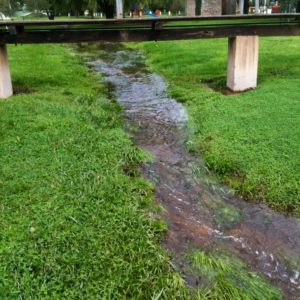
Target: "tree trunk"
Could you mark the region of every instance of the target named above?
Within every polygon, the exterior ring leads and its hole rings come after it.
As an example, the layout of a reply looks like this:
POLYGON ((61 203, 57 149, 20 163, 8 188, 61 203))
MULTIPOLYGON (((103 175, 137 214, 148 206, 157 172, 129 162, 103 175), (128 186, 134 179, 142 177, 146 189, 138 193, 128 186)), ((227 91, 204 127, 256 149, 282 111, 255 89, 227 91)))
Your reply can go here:
POLYGON ((249 0, 244 0, 244 12, 242 13, 247 14, 249 13, 249 0))
POLYGON ((107 6, 106 4, 105 10, 105 14, 107 19, 113 19, 114 17, 115 6, 110 4, 108 4, 107 6))
POLYGON ((297 1, 296 8, 296 13, 300 13, 300 1, 297 1))
POLYGON ((49 8, 49 10, 47 10, 47 15, 49 20, 54 20, 55 18, 55 10, 53 5, 51 4, 49 8))
POLYGON ((234 0, 222 0, 222 15, 235 15, 236 13, 236 1, 234 0))
POLYGON ((49 11, 51 10, 47 11, 47 15, 49 20, 54 20, 55 18, 55 16, 54 11, 49 11))

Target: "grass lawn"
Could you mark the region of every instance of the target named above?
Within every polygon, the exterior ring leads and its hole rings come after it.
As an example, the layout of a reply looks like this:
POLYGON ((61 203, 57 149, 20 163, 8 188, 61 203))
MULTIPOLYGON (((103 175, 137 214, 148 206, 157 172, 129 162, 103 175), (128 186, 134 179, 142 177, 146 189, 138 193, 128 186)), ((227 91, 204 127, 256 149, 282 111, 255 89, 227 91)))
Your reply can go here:
POLYGON ((10 47, 9 52, 14 86, 18 91, 31 89, 32 93, 17 95, 0 103, 0 299, 151 299, 160 294, 169 300, 172 295, 182 298, 187 294, 179 275, 170 270, 167 256, 158 242, 165 227, 163 223, 149 217, 150 209, 155 209, 152 204, 152 187, 138 176, 137 167, 147 156, 135 146, 121 128, 122 114, 119 106, 105 99, 106 89, 95 76, 89 74, 83 63, 69 47, 48 45, 10 47))
POLYGON ((147 158, 146 154, 134 146, 122 128, 122 111, 116 103, 110 102, 105 98, 106 88, 96 76, 89 74, 81 59, 69 47, 48 45, 9 47, 14 87, 19 91, 26 91, 31 93, 17 95, 0 103, 0 300, 21 299, 168 299, 265 300, 281 298, 281 293, 258 275, 248 271, 245 265, 235 259, 197 251, 189 254, 193 272, 206 280, 199 289, 189 290, 171 265, 169 258, 158 242, 167 226, 162 222, 149 217, 160 210, 152 202, 152 187, 144 180, 139 177, 138 165, 147 158))
POLYGON ((244 93, 228 96, 212 89, 204 82, 209 81, 220 89, 224 88, 226 84, 227 40, 223 39, 174 42, 153 42, 134 45, 144 51, 147 57, 148 63, 152 69, 164 75, 170 84, 169 89, 173 97, 185 103, 190 115, 190 124, 194 131, 193 135, 189 143, 191 150, 202 154, 206 159, 207 164, 218 176, 222 181, 228 184, 244 197, 248 199, 257 198, 266 202, 274 209, 293 213, 300 216, 300 62, 300 38, 260 38, 260 54, 258 88, 244 93))

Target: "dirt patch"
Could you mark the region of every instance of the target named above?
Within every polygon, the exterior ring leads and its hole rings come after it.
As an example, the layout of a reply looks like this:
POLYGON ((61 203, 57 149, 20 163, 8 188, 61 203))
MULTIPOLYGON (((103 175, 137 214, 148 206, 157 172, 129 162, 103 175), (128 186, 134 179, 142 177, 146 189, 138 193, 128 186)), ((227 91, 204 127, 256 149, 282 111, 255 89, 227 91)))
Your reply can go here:
POLYGON ((33 89, 27 88, 29 87, 19 86, 14 86, 13 90, 13 94, 15 95, 22 94, 30 94, 35 92, 35 90, 33 89))
POLYGON ((221 85, 219 85, 213 80, 204 80, 203 83, 209 87, 211 89, 226 96, 230 96, 247 92, 254 89, 248 89, 244 91, 236 92, 235 92, 231 90, 225 86, 221 85))

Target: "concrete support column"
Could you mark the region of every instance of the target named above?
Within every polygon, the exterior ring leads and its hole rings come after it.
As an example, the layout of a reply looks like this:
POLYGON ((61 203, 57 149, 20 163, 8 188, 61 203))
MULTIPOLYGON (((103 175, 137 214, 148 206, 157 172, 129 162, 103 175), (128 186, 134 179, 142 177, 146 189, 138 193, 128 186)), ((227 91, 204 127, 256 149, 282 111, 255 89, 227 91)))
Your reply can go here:
POLYGON ((260 12, 260 7, 259 9, 260 5, 259 7, 260 1, 259 0, 255 0, 255 14, 259 14, 260 12))
POLYGON ((187 4, 186 13, 188 17, 192 17, 196 15, 196 0, 187 0, 187 4))
POLYGON ((117 15, 117 19, 122 19, 123 17, 123 1, 121 0, 116 0, 116 5, 117 15))
POLYGON ((227 85, 229 89, 236 92, 243 91, 253 88, 257 86, 258 63, 259 45, 259 36, 238 36, 233 38, 229 38, 228 57, 227 85))
POLYGON ((0 45, 0 99, 4 99, 9 97, 13 95, 13 91, 11 79, 10 71, 7 52, 6 45, 0 45))
POLYGON ((239 3, 240 15, 243 15, 244 13, 244 0, 239 0, 239 3))

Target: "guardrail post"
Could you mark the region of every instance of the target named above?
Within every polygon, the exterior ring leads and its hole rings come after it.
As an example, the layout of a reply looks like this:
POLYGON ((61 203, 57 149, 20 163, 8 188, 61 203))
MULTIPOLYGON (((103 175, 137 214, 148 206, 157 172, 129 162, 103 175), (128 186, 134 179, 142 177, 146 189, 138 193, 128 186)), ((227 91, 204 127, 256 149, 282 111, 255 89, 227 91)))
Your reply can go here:
POLYGON ((4 99, 9 97, 13 95, 13 91, 11 79, 8 57, 6 45, 0 45, 0 99, 4 99))
POLYGON ((258 63, 259 43, 259 36, 238 36, 233 38, 229 38, 228 55, 227 87, 231 90, 235 92, 244 91, 253 88, 257 86, 258 63))

